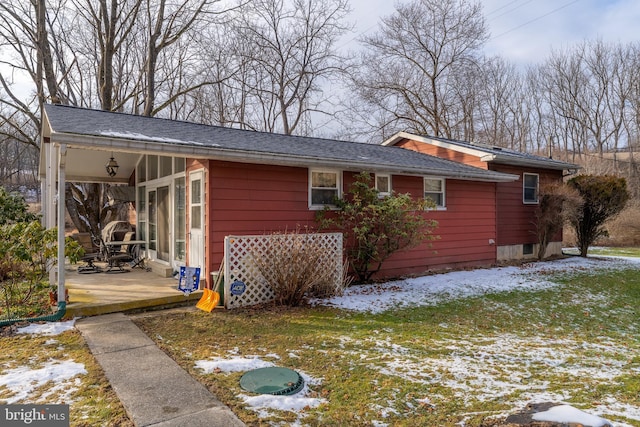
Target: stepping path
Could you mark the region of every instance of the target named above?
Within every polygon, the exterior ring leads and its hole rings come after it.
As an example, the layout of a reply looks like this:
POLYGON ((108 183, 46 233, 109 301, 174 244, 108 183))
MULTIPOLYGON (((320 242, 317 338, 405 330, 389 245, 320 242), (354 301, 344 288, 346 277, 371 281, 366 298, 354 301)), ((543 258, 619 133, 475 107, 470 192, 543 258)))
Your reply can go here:
POLYGON ((175 426, 240 427, 244 425, 230 409, 220 401, 169 357, 125 315, 121 313, 111 314, 80 319, 76 322, 76 328, 80 331, 133 422, 139 427, 148 426, 168 427, 175 426))

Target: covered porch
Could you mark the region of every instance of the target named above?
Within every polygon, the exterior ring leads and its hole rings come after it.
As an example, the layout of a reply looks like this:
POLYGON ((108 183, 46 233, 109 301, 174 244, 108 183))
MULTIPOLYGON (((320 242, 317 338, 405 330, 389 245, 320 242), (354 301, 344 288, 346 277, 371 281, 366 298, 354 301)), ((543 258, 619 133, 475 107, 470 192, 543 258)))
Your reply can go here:
POLYGON ((194 306, 202 295, 202 291, 198 291, 186 296, 177 289, 178 280, 172 277, 168 278, 161 277, 152 272, 136 268, 126 273, 108 273, 80 274, 77 270, 78 264, 65 264, 66 287, 68 294, 68 301, 65 318, 84 317, 119 312, 154 309, 184 304, 194 306))
MULTIPOLYGON (((205 285, 207 276, 204 253, 202 193, 187 198, 187 185, 196 189, 203 189, 204 169, 188 170, 186 160, 195 157, 193 151, 181 145, 150 141, 139 134, 112 133, 109 129, 112 123, 100 123, 78 119, 78 126, 86 127, 86 132, 58 132, 52 127, 48 112, 56 111, 53 105, 44 113, 40 165, 43 200, 43 221, 46 227, 58 229, 58 259, 64 259, 65 238, 71 231, 65 229, 65 186, 67 182, 80 183, 104 183, 128 196, 136 213, 133 223, 134 241, 140 248, 144 264, 151 267, 153 271, 131 268, 129 273, 111 274, 79 274, 76 266, 60 263, 50 271, 49 282, 57 288, 59 312, 66 310, 65 317, 84 316, 156 307, 189 301, 177 288, 178 282, 172 275, 182 267, 188 265, 201 266, 201 286, 205 285), (189 211, 197 212, 197 218, 187 223, 189 211), (65 306, 65 293, 69 295, 65 306)), ((129 117, 113 113, 108 118, 124 119, 129 117)), ((199 299, 202 292, 196 292, 189 299, 199 299)), ((66 117, 58 121, 66 126, 70 122, 66 117)), ((70 113, 77 111, 69 107, 70 113)))

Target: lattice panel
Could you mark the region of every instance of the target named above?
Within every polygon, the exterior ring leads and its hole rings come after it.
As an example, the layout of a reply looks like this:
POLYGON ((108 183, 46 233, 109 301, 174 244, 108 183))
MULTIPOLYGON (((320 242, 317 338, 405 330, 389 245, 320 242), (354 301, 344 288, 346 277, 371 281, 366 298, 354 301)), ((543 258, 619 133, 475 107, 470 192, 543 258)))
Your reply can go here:
MULTIPOLYGON (((253 256, 263 256, 269 244, 269 240, 275 238, 289 238, 293 240, 297 235, 293 234, 272 236, 268 235, 250 236, 226 236, 225 241, 224 278, 224 299, 226 308, 236 308, 268 302, 274 299, 275 294, 265 281, 257 266, 252 262, 253 256), (242 293, 236 296, 242 288, 244 283, 244 289, 242 293)), ((319 244, 326 252, 326 258, 323 263, 329 269, 334 272, 336 286, 339 286, 343 278, 343 237, 341 233, 316 233, 305 235, 305 237, 313 240, 315 244, 319 244)))

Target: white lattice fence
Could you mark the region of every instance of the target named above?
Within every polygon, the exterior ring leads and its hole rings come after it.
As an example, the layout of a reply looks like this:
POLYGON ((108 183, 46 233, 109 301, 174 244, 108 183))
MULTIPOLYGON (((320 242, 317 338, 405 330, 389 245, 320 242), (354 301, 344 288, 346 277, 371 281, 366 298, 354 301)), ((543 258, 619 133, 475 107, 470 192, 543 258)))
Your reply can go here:
MULTIPOLYGON (((289 238, 293 241, 299 234, 292 233, 288 235, 228 236, 225 239, 224 268, 224 300, 226 308, 235 308, 269 302, 276 296, 264 279, 253 259, 264 255, 268 247, 270 239, 277 238, 289 238)), ((305 239, 310 239, 315 244, 320 245, 325 250, 326 256, 322 263, 334 273, 336 287, 340 285, 343 279, 343 237, 341 233, 316 233, 314 234, 305 234, 305 239)))

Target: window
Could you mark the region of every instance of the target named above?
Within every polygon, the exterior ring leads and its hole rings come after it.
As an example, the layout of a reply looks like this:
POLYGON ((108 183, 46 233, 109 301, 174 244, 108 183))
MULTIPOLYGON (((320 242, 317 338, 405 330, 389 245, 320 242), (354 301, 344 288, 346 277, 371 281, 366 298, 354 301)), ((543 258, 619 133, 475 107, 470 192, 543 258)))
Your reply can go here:
POLYGON ((160 177, 165 177, 171 175, 172 175, 173 171, 172 172, 173 158, 171 157, 161 156, 159 159, 160 163, 160 167, 159 174, 160 177))
POLYGON ((175 179, 174 212, 174 259, 181 261, 185 261, 186 255, 186 190, 185 177, 180 177, 175 179))
POLYGON ((185 172, 186 166, 186 159, 182 157, 178 157, 174 158, 174 173, 176 173, 185 172))
POLYGON ((310 207, 321 207, 327 205, 333 205, 336 198, 340 197, 340 178, 338 172, 332 171, 310 171, 310 207))
POLYGON ((150 155, 146 158, 148 158, 148 168, 147 179, 150 180, 154 180, 158 178, 158 156, 154 155, 150 155))
POLYGON ((147 179, 147 172, 146 163, 147 159, 146 156, 142 156, 138 164, 138 169, 136 175, 139 183, 145 182, 147 179))
POLYGON ((538 203, 538 192, 539 178, 538 174, 523 173, 523 203, 538 203))
POLYGON ((434 178, 424 178, 424 195, 425 199, 431 199, 435 204, 437 208, 445 208, 445 190, 444 179, 434 178))
POLYGON ((391 176, 387 174, 375 174, 375 187, 378 192, 379 197, 383 197, 387 196, 391 194, 391 176))

